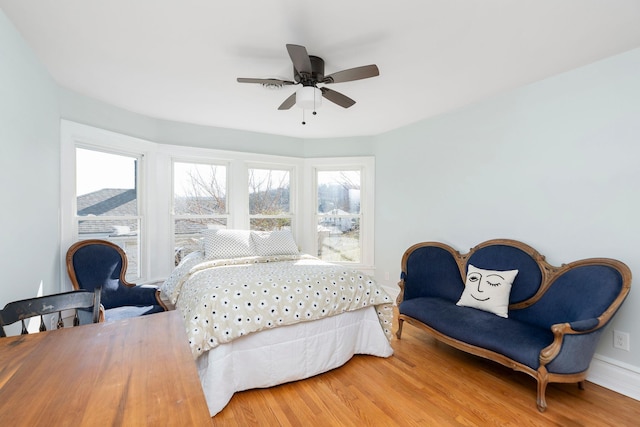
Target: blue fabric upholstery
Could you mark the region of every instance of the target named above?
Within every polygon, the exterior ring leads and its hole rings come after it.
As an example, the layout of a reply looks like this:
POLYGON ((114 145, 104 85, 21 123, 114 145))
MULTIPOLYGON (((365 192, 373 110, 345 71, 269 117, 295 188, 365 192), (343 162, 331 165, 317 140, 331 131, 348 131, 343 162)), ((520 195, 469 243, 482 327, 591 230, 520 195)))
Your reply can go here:
POLYGON ((440 298, 418 298, 402 302, 399 307, 400 312, 421 321, 439 332, 463 342, 494 351, 508 357, 534 369, 538 369, 540 351, 553 342, 553 335, 550 329, 545 329, 525 323, 503 318, 494 314, 468 307, 461 307, 440 298))
POLYGON ((600 328, 593 332, 581 335, 565 335, 560 353, 546 367, 549 373, 564 374, 573 374, 583 372, 588 369, 594 354, 601 335, 604 329, 600 328))
POLYGON ((102 304, 105 309, 105 319, 129 317, 165 311, 165 306, 157 299, 157 286, 136 286, 125 281, 124 277, 126 272, 126 256, 122 250, 111 242, 95 240, 77 242, 67 251, 67 266, 70 278, 75 288, 91 290, 98 286, 102 286, 102 304))
POLYGON ((584 380, 588 368, 603 330, 624 300, 630 289, 631 273, 627 266, 616 260, 597 258, 579 261, 558 267, 551 266, 533 248, 513 240, 500 239, 480 244, 464 255, 441 243, 429 242, 412 246, 403 255, 402 291, 399 300, 400 326, 397 334, 400 339, 404 318, 417 320, 436 333, 435 337, 464 350, 471 351, 532 375, 538 382, 538 408, 543 411, 546 406, 544 395, 546 386, 549 381, 584 380), (508 319, 492 313, 456 304, 464 288, 464 278, 458 265, 470 266, 491 270, 519 270, 511 289, 508 319))
POLYGON ((405 285, 404 300, 423 297, 438 297, 454 302, 458 301, 464 289, 464 283, 454 257, 452 253, 444 248, 433 246, 424 246, 412 251, 407 262, 406 272, 402 275, 405 285), (432 286, 436 282, 439 286, 432 286))
POLYGON ((510 304, 523 301, 533 296, 540 286, 542 279, 542 273, 538 264, 529 254, 518 248, 505 245, 490 245, 479 249, 472 254, 467 263, 483 269, 496 270, 519 270, 518 274, 512 285, 510 296, 510 304))
POLYGON ((623 282, 620 273, 608 266, 600 265, 575 266, 561 274, 550 286, 539 301, 527 308, 510 312, 510 317, 525 322, 548 328, 553 324, 577 322, 598 317, 606 310, 620 293, 623 282))

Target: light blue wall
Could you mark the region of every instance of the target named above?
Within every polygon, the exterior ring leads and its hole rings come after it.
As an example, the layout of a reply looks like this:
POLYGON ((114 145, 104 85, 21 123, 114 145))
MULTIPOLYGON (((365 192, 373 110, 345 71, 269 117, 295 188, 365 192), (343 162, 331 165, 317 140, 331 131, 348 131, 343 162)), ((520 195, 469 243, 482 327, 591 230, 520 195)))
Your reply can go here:
POLYGON ((155 119, 121 109, 61 88, 59 92, 61 113, 61 118, 84 124, 159 143, 205 148, 297 157, 302 157, 304 153, 304 145, 303 140, 297 138, 220 128, 216 128, 155 119))
MULTIPOLYGON (((494 238, 511 238, 524 241, 546 255, 549 262, 556 265, 588 257, 608 257, 620 259, 640 276, 640 166, 640 48, 633 51, 518 89, 461 110, 381 135, 376 138, 376 263, 378 280, 387 270, 394 279, 399 275, 401 254, 413 243, 432 240, 446 242, 464 253, 482 241, 494 238)), ((631 333, 632 353, 613 349, 610 332, 603 338, 597 353, 640 367, 640 313, 640 293, 633 289, 613 324, 616 328, 631 333)))
POLYGON ((331 157, 369 156, 375 156, 375 138, 368 136, 360 136, 362 137, 315 139, 309 139, 305 140, 304 149, 304 157, 308 158, 331 157))
POLYGON ((0 287, 0 308, 8 301, 36 295, 41 287, 44 293, 50 293, 56 290, 60 271, 59 258, 59 206, 60 158, 59 123, 56 85, 2 11, 0 11, 0 199, 2 203, 0 210, 0 222, 2 229, 0 252, 0 269, 2 276, 0 287))

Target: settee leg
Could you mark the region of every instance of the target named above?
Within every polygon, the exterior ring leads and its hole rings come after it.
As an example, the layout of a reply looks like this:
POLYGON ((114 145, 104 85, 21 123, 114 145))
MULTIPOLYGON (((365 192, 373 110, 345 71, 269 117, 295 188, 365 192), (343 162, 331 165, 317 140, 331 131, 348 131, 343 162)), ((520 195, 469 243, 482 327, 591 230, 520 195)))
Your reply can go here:
POLYGON ((585 390, 585 381, 583 380, 584 381, 579 381, 578 384, 578 388, 581 390, 585 390))
POLYGON ((404 321, 403 319, 399 319, 398 322, 398 329, 396 333, 396 337, 399 339, 401 339, 402 330, 404 321))
POLYGON ((537 405, 538 409, 541 413, 545 411, 547 407, 545 395, 546 389, 548 382, 546 379, 540 379, 539 377, 537 387, 537 405))

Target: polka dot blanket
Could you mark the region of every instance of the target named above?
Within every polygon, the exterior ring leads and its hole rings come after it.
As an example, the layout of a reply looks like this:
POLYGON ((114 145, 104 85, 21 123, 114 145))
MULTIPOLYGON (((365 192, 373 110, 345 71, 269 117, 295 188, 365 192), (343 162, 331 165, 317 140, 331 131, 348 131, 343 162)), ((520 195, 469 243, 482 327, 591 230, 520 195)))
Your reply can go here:
POLYGON ((193 355, 197 357, 206 351, 245 335, 270 328, 318 319, 375 305, 381 326, 390 340, 393 314, 392 298, 367 275, 344 266, 328 263, 308 255, 301 254, 288 256, 250 257, 221 260, 206 260, 202 257, 192 256, 179 265, 161 288, 182 313, 193 355))

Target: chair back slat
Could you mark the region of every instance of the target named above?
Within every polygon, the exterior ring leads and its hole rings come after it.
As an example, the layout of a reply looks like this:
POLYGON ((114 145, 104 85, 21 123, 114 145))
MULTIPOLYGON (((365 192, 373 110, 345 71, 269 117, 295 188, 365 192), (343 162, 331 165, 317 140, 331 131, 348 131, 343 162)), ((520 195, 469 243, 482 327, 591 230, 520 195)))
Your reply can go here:
POLYGON ((6 337, 4 326, 20 321, 22 325, 22 334, 29 334, 24 320, 34 317, 40 316, 40 322, 39 331, 43 332, 47 330, 43 316, 58 312, 57 325, 58 329, 64 327, 64 323, 62 317, 62 312, 68 310, 74 310, 74 326, 79 325, 78 312, 79 309, 92 310, 92 322, 97 323, 100 319, 100 309, 101 289, 97 288, 93 291, 80 290, 21 300, 8 303, 0 312, 0 337, 6 337))

